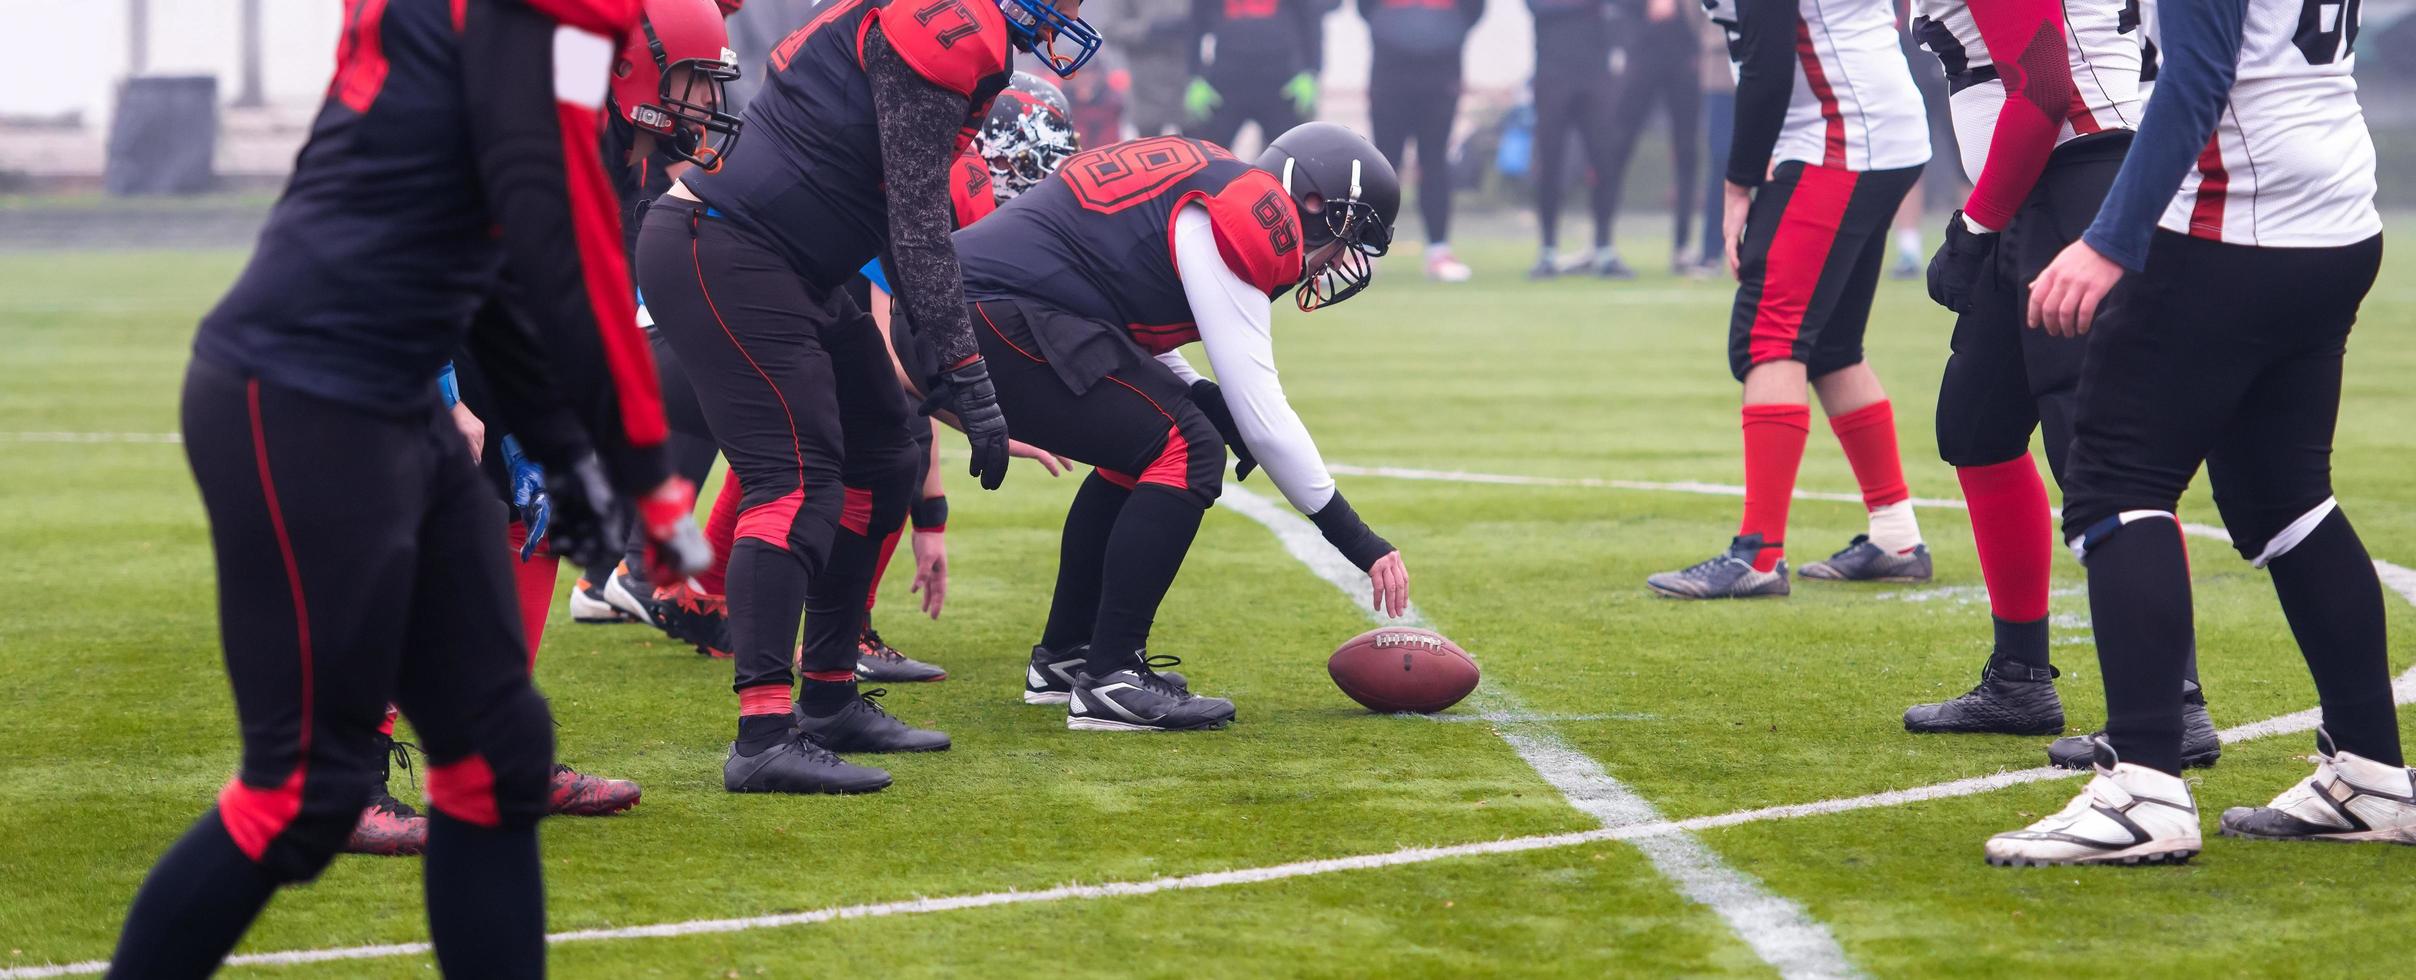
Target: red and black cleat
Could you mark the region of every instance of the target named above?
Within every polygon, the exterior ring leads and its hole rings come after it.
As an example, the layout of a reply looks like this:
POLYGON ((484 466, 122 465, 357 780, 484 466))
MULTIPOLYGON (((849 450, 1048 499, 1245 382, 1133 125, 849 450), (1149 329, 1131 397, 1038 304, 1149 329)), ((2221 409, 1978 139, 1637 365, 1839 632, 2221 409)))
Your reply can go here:
POLYGON ((603 816, 620 813, 637 805, 641 796, 641 788, 632 781, 591 776, 580 773, 566 765, 556 764, 552 770, 549 812, 556 815, 603 816))
POLYGON ((859 654, 855 670, 856 680, 873 683, 910 683, 943 681, 947 675, 943 668, 907 657, 881 640, 878 632, 868 627, 861 634, 858 646, 859 654))
POLYGON ((361 813, 344 847, 346 853, 386 856, 409 856, 421 854, 425 849, 428 838, 428 821, 412 807, 381 791, 361 813))
POLYGON ((731 654, 726 599, 722 596, 705 593, 685 581, 672 586, 656 589, 653 594, 655 615, 662 629, 672 638, 691 644, 699 654, 717 658, 729 658, 731 654))

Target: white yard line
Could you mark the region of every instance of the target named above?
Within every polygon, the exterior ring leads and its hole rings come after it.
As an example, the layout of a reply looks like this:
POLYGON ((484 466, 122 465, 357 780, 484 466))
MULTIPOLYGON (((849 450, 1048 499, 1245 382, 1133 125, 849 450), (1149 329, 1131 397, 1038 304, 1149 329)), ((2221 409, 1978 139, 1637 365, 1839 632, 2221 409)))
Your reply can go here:
MULTIPOLYGON (((1680 893, 1718 914, 1755 953, 1787 977, 1832 977, 1860 975, 1831 934, 1798 905, 1770 891, 1755 877, 1731 866, 1693 835, 1677 831, 1636 839, 1635 844, 1680 893)), ((1514 695, 1495 685, 1483 684, 1469 701, 1523 760, 1577 809, 1612 830, 1667 822, 1649 802, 1534 716, 1514 695)), ((1287 508, 1248 490, 1228 485, 1221 499, 1227 508, 1268 528, 1294 557, 1373 616, 1368 578, 1324 541, 1319 530, 1287 508)), ((1426 626, 1413 607, 1396 623, 1426 626)))
POLYGON ((63 444, 117 443, 177 444, 182 442, 181 435, 177 433, 119 432, 0 432, 0 442, 63 444))
MULTIPOLYGON (((1405 866, 1444 860, 1560 848, 1610 841, 1638 842, 1754 823, 1829 815, 1975 795, 2022 784, 2076 777, 2077 773, 2042 766, 1852 797, 1744 810, 1679 820, 1651 819, 1578 832, 1429 847, 1162 878, 844 906, 794 913, 550 933, 547 942, 557 944, 753 931, 834 921, 1072 900, 1124 897, 1267 882, 1339 872, 1405 866)), ((251 953, 229 958, 227 966, 285 965, 422 955, 431 951, 425 942, 251 953)), ((2310 710, 2222 730, 2218 735, 2224 743, 2313 730, 2320 712, 2310 710)), ((1614 486, 1607 481, 1549 481, 1495 477, 1470 482, 1723 493, 1742 490, 1709 484, 1656 484, 1614 486)), ((98 974, 107 970, 107 961, 80 962, 0 968, 0 980, 13 980, 98 974)), ((2379 560, 2374 562, 2384 587, 2416 605, 2416 570, 2379 560)), ((1526 714, 1496 703, 1483 704, 1514 731, 1551 718, 1526 714)), ((2397 703, 2416 703, 2416 665, 2394 679, 2397 703)), ((2228 541, 2219 528, 2185 525, 2191 533, 2228 541)), ((1364 607, 1366 587, 1362 577, 1348 590, 1364 607)), ((1227 488, 1227 506, 1238 511, 1236 488, 1227 488)), ((1291 516, 1261 498, 1258 505, 1281 516, 1291 516)), ((1346 468, 1361 475, 1377 475, 1364 468, 1346 468)), ((1960 507, 1957 501, 1930 504, 1960 507)))

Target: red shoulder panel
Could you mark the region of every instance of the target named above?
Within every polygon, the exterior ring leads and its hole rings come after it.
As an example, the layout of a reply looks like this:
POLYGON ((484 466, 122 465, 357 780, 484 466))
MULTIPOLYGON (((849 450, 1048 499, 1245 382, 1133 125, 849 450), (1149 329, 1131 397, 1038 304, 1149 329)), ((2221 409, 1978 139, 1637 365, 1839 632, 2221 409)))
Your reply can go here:
POLYGON ((1299 217, 1293 200, 1273 176, 1254 167, 1235 178, 1218 192, 1200 199, 1209 214, 1221 254, 1236 273, 1272 298, 1300 283, 1304 270, 1299 217))
POLYGON ((962 229, 995 211, 997 206, 994 188, 986 162, 977 154, 969 152, 958 155, 949 170, 951 195, 957 227, 962 229))
POLYGON ((951 91, 971 97, 985 79, 1005 74, 1009 63, 1009 34, 997 4, 983 0, 887 0, 871 15, 879 17, 885 36, 907 63, 932 82, 951 91))

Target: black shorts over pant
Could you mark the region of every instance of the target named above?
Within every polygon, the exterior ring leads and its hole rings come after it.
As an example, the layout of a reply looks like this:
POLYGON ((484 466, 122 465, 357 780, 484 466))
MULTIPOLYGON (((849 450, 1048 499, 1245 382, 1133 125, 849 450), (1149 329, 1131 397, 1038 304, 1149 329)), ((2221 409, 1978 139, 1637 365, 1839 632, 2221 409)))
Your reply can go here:
POLYGON ((792 682, 792 651, 801 610, 808 619, 804 668, 809 672, 853 671, 857 629, 879 542, 870 529, 892 527, 911 503, 918 448, 910 426, 922 424, 897 382, 876 325, 842 289, 816 290, 772 247, 700 205, 662 201, 647 210, 638 246, 637 275, 660 332, 678 354, 705 418, 743 490, 728 587, 737 689, 792 682))
POLYGON ((187 370, 181 412, 186 451, 210 520, 224 655, 244 736, 241 768, 218 797, 218 815, 236 846, 280 880, 312 879, 343 846, 363 807, 381 786, 385 759, 378 731, 390 702, 411 720, 430 761, 426 783, 433 807, 456 820, 484 827, 529 827, 546 813, 553 746, 551 715, 532 684, 504 541, 506 513, 431 391, 425 409, 384 416, 271 385, 211 361, 196 359, 187 370))
MULTIPOLYGON (((2086 338, 2062 338, 2025 326, 2028 286, 2063 249, 2086 231, 2106 196, 2131 140, 2127 130, 2074 140, 2057 149, 1999 242, 1973 292, 1971 310, 1957 317, 1938 399, 1936 432, 1941 458, 1956 467, 1980 467, 2008 461, 2027 454, 2032 430, 2041 430, 2051 469, 2060 481, 2065 470, 2086 338)), ((2132 308, 2118 300, 2099 314, 2099 324, 2132 308)), ((2129 287, 2118 284, 2116 297, 2129 287)))
POLYGON ((2133 308, 2109 319, 2101 312, 2092 331, 2079 389, 2072 458, 2065 476, 2064 534, 2071 539, 2126 511, 2173 511, 2203 460, 2218 509, 2239 553, 2254 560, 2276 534, 2332 496, 2329 463, 2341 389, 2344 347, 2362 300, 2376 279, 2382 252, 2381 235, 2345 247, 2275 248, 2227 244, 2160 230, 2124 302, 2133 308))
MULTIPOLYGON (((1220 495, 1227 449, 1215 426, 1191 400, 1187 383, 1128 341, 1104 348, 1121 352, 1117 364, 1096 379, 1069 379, 1044 359, 1042 346, 1033 335, 1034 321, 1067 320, 1073 317, 1024 300, 985 299, 971 303, 973 327, 997 389, 1000 403, 1016 436, 1027 443, 1098 468, 1105 478, 1123 487, 1156 486, 1186 496, 1205 509, 1220 495)), ((1098 323, 1097 330, 1120 329, 1098 323)))
POLYGON ((1863 339, 1879 274, 1885 262, 1888 234, 1896 208, 1923 171, 1918 167, 1859 172, 1791 161, 1781 163, 1752 200, 1739 250, 1739 286, 1732 311, 1729 350, 1732 372, 1740 381, 1757 364, 1788 360, 1803 362, 1814 379, 1863 362, 1863 339))

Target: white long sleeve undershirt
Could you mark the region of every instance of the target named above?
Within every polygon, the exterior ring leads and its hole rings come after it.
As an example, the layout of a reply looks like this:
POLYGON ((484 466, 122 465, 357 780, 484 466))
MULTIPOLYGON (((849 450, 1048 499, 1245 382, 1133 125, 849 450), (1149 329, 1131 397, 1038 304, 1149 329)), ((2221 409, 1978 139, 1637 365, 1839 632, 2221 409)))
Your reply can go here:
MULTIPOLYGON (((1203 346, 1241 439, 1290 504, 1305 515, 1314 515, 1332 501, 1337 488, 1309 433, 1283 394, 1274 359, 1269 298, 1230 268, 1218 247, 1211 219, 1205 208, 1197 203, 1185 205, 1176 216, 1174 249, 1181 280, 1203 346)), ((1169 352, 1158 357, 1188 383, 1200 377, 1178 353, 1169 352)))

